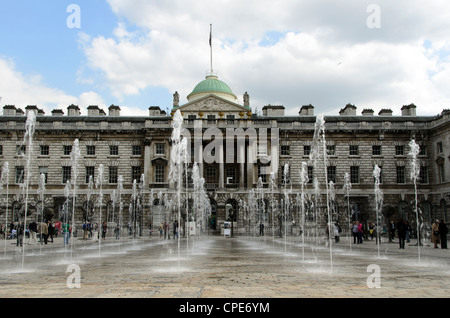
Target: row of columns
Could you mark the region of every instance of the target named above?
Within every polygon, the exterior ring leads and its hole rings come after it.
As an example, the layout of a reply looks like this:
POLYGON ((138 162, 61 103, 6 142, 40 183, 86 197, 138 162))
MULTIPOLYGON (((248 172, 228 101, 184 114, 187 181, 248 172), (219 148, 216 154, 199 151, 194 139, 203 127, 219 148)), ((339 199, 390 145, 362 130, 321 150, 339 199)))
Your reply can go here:
MULTIPOLYGON (((239 182, 238 184, 240 189, 248 188, 252 188, 253 184, 257 183, 257 170, 254 169, 260 164, 266 167, 266 174, 270 175, 271 172, 278 174, 278 143, 268 143, 270 142, 257 144, 255 140, 248 140, 248 142, 238 142, 236 148, 233 143, 233 152, 235 148, 237 152, 233 157, 233 162, 239 169, 239 182), (270 156, 264 155, 270 152, 270 156)), ((155 140, 147 139, 144 150, 144 173, 146 182, 151 184, 155 182, 155 161, 165 165, 165 183, 168 184, 169 166, 171 150, 169 142, 161 140, 156 142, 165 144, 165 155, 160 157, 155 155, 155 140)), ((225 141, 216 144, 216 154, 212 157, 214 162, 218 162, 219 177, 218 178, 218 186, 220 190, 225 189, 225 166, 227 162, 225 155, 224 147, 228 145, 225 141)), ((205 165, 204 154, 204 146, 201 140, 196 145, 194 140, 194 148, 195 154, 191 154, 191 158, 198 164, 199 168, 200 177, 204 177, 204 169, 205 165)))

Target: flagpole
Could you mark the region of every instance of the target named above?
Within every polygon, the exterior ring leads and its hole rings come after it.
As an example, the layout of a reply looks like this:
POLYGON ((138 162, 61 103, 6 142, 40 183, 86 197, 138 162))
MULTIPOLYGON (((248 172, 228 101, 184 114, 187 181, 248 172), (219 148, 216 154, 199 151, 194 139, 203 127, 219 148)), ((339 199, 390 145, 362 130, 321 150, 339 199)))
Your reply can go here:
POLYGON ((209 40, 210 48, 210 60, 211 66, 210 64, 211 70, 211 76, 213 73, 213 62, 212 45, 212 24, 210 24, 210 36, 209 40))

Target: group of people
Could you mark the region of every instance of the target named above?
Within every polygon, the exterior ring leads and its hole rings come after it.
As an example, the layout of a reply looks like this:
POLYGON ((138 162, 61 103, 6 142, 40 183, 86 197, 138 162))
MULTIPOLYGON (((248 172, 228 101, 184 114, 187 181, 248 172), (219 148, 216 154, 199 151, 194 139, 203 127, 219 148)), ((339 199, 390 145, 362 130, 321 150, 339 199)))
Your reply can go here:
MULTIPOLYGON (((399 249, 405 249, 405 242, 409 243, 411 234, 413 231, 408 221, 401 218, 396 222, 391 220, 389 231, 389 238, 392 242, 397 236, 399 241, 399 249)), ((434 248, 438 248, 440 244, 442 249, 447 249, 447 240, 448 228, 444 220, 440 220, 436 219, 431 228, 431 241, 434 245, 434 248)), ((353 244, 362 244, 365 233, 363 225, 360 221, 353 221, 352 226, 353 244)), ((371 239, 376 238, 376 242, 378 245, 379 235, 376 233, 382 234, 388 231, 380 226, 376 227, 373 223, 369 223, 369 234, 371 239)), ((336 242, 339 242, 340 225, 336 222, 333 228, 336 242)), ((327 233, 328 235, 328 228, 327 233)))
POLYGON ((438 248, 439 243, 440 244, 442 249, 447 249, 447 240, 448 228, 446 224, 443 219, 440 220, 436 219, 432 226, 431 237, 431 241, 434 245, 434 248, 438 248))
POLYGON ((58 230, 51 221, 44 220, 41 222, 37 222, 33 220, 26 228, 21 220, 16 224, 14 221, 10 223, 9 227, 4 226, 0 223, 0 234, 7 239, 16 239, 16 246, 23 246, 26 239, 29 239, 29 244, 48 244, 49 240, 53 244, 53 237, 58 235, 58 230))
MULTIPOLYGON (((165 239, 170 239, 170 227, 169 223, 166 222, 162 223, 162 221, 159 227, 160 238, 162 238, 164 234, 164 240, 165 239)), ((179 238, 178 227, 178 220, 175 220, 173 224, 173 237, 174 239, 178 239, 179 238)))

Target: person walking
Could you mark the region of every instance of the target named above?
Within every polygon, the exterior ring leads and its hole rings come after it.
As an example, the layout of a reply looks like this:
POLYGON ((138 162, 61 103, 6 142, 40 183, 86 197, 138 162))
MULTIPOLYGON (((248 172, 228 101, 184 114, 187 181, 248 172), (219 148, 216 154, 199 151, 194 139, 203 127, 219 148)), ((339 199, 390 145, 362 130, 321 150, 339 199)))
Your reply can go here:
POLYGON ((438 248, 438 246, 436 245, 440 244, 439 226, 439 220, 436 219, 432 226, 431 237, 431 242, 434 243, 434 248, 438 248))
POLYGON ((260 236, 264 236, 264 225, 261 221, 260 223, 260 227, 259 225, 260 231, 260 236))
POLYGON ((443 249, 447 249, 447 240, 448 228, 445 222, 444 223, 444 219, 441 219, 440 223, 439 221, 439 225, 438 229, 441 243, 441 248, 443 249))
POLYGON ((114 230, 115 235, 116 239, 119 239, 120 237, 120 229, 119 224, 117 224, 115 229, 114 230))
POLYGON ((400 249, 404 249, 405 245, 406 235, 406 225, 403 219, 401 218, 400 218, 396 226, 398 233, 399 243, 399 247, 400 249))
POLYGON ((161 238, 162 238, 164 227, 163 223, 161 222, 159 229, 160 237, 161 238))

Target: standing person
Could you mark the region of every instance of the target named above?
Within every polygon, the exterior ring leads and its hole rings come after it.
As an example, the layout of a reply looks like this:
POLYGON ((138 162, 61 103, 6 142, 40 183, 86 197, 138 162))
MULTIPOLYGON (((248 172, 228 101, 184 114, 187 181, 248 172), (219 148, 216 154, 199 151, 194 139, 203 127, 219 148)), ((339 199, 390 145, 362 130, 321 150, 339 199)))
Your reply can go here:
POLYGON ((83 232, 83 239, 85 240, 87 239, 88 231, 88 225, 86 221, 83 224, 82 228, 83 232))
POLYGON ((114 230, 115 235, 116 239, 119 239, 120 237, 120 229, 119 224, 117 224, 115 229, 114 230))
POLYGON ((447 249, 447 240, 448 228, 444 221, 444 219, 440 219, 442 220, 439 223, 439 232, 441 243, 441 248, 443 249, 447 249))
POLYGON ((64 245, 69 244, 70 233, 69 224, 66 222, 65 222, 62 227, 63 238, 64 240, 64 245))
POLYGON ((264 236, 264 225, 261 221, 260 224, 260 236, 264 236))
POLYGON ((178 220, 175 220, 173 226, 173 238, 176 239, 174 238, 178 239, 179 238, 178 233, 178 220))
POLYGON ((434 248, 438 248, 438 246, 436 245, 440 244, 439 226, 439 220, 437 220, 433 223, 432 227, 431 240, 432 243, 434 243, 434 248))
POLYGON ((357 221, 354 221, 352 226, 353 242, 355 244, 357 243, 358 231, 358 226, 357 221))
POLYGON ((340 242, 340 236, 341 228, 338 223, 337 221, 334 226, 334 231, 335 243, 336 243, 340 242))
POLYGON ((17 226, 17 242, 17 246, 23 246, 24 227, 23 223, 19 221, 19 224, 17 226))
POLYGON ((47 222, 45 219, 44 222, 41 223, 42 237, 44 241, 44 244, 48 244, 48 227, 47 222))
POLYGON ((44 221, 40 223, 38 228, 40 235, 40 242, 42 245, 42 239, 45 245, 46 243, 47 245, 48 233, 48 228, 46 220, 44 220, 44 221))
POLYGON ((410 225, 408 221, 405 221, 406 229, 406 242, 409 243, 410 241, 411 226, 410 225))
POLYGON ((55 228, 54 227, 51 221, 48 221, 48 235, 51 239, 51 243, 53 243, 53 237, 55 228))
POLYGON ((375 226, 374 223, 370 222, 369 225, 369 234, 372 241, 373 239, 374 234, 375 230, 375 226))
POLYGON ((105 220, 102 225, 102 239, 104 240, 106 239, 107 229, 107 224, 105 220))
POLYGON ((30 236, 30 245, 33 241, 36 244, 38 244, 37 239, 37 223, 34 221, 33 221, 29 224, 30 236))
POLYGON ((358 226, 357 230, 358 236, 358 244, 362 244, 363 231, 363 227, 361 222, 359 220, 358 222, 358 226))
POLYGON ((394 220, 391 221, 390 230, 390 234, 391 240, 394 240, 395 238, 395 232, 396 230, 394 220))
POLYGON ((404 249, 405 245, 406 233, 406 225, 403 219, 401 218, 400 218, 396 226, 398 233, 399 243, 399 247, 400 249, 404 249))
POLYGON ((164 231, 164 239, 168 238, 167 237, 167 222, 164 222, 164 227, 163 225, 164 231))
POLYGON ((168 223, 166 223, 167 230, 167 234, 169 241, 170 239, 170 224, 168 223))
POLYGON ((164 227, 162 221, 159 228, 160 238, 162 238, 163 233, 163 229, 164 227))

